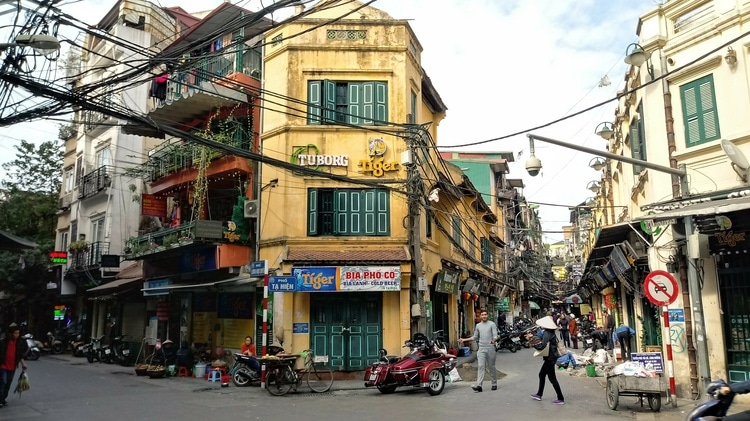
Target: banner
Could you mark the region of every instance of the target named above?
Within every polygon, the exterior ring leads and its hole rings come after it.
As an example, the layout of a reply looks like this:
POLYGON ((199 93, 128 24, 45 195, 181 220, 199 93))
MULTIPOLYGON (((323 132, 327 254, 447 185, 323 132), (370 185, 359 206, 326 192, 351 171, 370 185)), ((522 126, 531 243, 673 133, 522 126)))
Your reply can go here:
POLYGON ((456 271, 446 270, 442 270, 438 273, 437 282, 435 287, 435 291, 441 293, 459 295, 459 277, 460 273, 456 271))
POLYGON ((154 195, 150 194, 142 194, 141 204, 142 206, 142 215, 144 216, 167 217, 167 203, 166 198, 158 198, 154 195))
POLYGON ((400 266, 335 266, 333 267, 294 267, 290 276, 269 276, 269 291, 274 292, 339 292, 362 291, 401 291, 401 277, 400 266))

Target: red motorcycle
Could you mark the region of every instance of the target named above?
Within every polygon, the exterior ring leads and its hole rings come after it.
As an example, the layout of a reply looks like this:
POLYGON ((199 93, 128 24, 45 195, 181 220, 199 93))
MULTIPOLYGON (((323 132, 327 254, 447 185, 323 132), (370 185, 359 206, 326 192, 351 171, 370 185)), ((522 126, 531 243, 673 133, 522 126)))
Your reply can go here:
MULTIPOLYGON (((426 389, 430 395, 438 395, 443 391, 445 384, 445 377, 456 365, 456 355, 449 354, 445 346, 439 338, 431 341, 423 333, 417 333, 411 339, 406 341, 404 347, 410 347, 410 353, 403 357, 389 356, 384 348, 379 350, 380 359, 366 369, 364 378, 366 387, 376 387, 383 394, 393 393, 399 386, 410 386, 426 389)), ((437 331, 434 336, 441 332, 437 331)))

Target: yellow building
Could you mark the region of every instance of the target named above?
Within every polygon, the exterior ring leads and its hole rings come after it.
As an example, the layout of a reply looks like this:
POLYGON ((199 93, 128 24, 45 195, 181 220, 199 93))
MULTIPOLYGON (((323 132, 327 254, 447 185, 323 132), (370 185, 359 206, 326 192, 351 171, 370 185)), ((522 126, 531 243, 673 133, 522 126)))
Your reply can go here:
POLYGON ((443 337, 454 344, 458 334, 459 281, 472 281, 470 298, 490 295, 495 274, 481 261, 495 251, 489 239, 489 227, 497 221, 459 169, 441 164, 434 148, 438 125, 445 116, 446 107, 420 64, 421 45, 406 20, 396 20, 381 11, 354 1, 307 15, 268 32, 264 74, 263 155, 298 165, 299 172, 263 165, 260 204, 260 258, 270 262, 274 325, 272 338, 293 352, 312 347, 317 354, 329 355, 331 366, 339 370, 360 370, 375 359, 381 346, 396 354, 415 330, 444 330, 443 337), (464 240, 457 246, 451 239, 464 240))

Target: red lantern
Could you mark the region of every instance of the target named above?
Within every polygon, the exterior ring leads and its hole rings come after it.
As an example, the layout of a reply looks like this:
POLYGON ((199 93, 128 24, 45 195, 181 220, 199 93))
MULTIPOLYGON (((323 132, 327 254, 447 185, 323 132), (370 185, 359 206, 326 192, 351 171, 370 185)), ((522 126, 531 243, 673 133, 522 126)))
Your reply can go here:
POLYGON ((472 299, 472 300, 477 301, 479 299, 479 295, 477 294, 473 294, 472 299))
POLYGON ((471 298, 471 294, 467 292, 466 291, 463 295, 463 299, 466 301, 467 301, 471 298))

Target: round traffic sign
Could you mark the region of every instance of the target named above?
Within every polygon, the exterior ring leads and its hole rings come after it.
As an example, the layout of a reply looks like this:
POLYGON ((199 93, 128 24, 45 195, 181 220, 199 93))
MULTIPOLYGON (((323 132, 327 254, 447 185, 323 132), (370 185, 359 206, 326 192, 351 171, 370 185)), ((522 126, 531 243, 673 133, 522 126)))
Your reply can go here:
POLYGON ((651 303, 658 306, 666 306, 673 303, 676 299, 678 294, 678 287, 677 282, 673 275, 668 272, 661 270, 656 270, 649 273, 646 277, 644 283, 644 293, 651 303))

